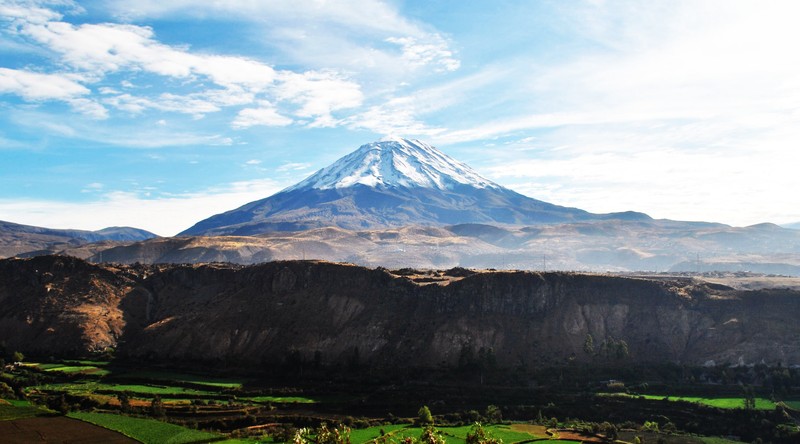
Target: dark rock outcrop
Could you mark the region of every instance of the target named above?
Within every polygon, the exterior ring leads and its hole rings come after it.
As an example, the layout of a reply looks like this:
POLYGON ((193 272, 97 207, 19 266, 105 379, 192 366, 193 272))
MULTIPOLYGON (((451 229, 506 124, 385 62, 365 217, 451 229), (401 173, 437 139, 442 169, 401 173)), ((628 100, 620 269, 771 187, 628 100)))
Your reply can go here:
POLYGON ((492 350, 499 366, 511 366, 523 362, 529 367, 564 364, 570 360, 621 363, 637 361, 700 364, 708 362, 800 364, 800 293, 787 290, 740 292, 718 285, 697 284, 690 280, 651 280, 565 273, 507 272, 441 273, 422 280, 384 270, 315 261, 276 262, 250 266, 224 265, 98 266, 66 257, 39 257, 31 260, 0 260, 0 341, 23 352, 53 355, 76 355, 114 345, 125 356, 163 360, 194 360, 248 364, 283 361, 288 355, 304 360, 337 365, 358 356, 362 363, 378 366, 417 366, 456 365, 463 351, 492 350), (585 353, 583 345, 590 334, 600 356, 585 353), (629 356, 618 353, 624 340, 629 356))

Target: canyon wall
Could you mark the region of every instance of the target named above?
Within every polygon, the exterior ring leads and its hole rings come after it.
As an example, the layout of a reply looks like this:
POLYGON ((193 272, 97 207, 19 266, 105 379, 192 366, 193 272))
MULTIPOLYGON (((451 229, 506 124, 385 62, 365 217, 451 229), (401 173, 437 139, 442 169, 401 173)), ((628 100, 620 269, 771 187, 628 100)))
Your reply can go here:
POLYGON ((800 365, 800 292, 785 290, 736 291, 726 287, 683 280, 645 280, 585 274, 454 270, 423 274, 314 261, 287 261, 248 266, 218 264, 196 265, 121 266, 95 265, 70 257, 48 256, 27 259, 0 260, 0 340, 6 348, 39 355, 76 356, 113 347, 120 356, 161 360, 193 360, 254 365, 282 362, 289 356, 309 362, 338 365, 355 359, 376 367, 457 365, 467 352, 490 351, 499 366, 525 365, 530 367, 566 364, 570 361, 617 363, 642 362, 670 362, 700 365, 707 363, 761 363, 800 365), (591 335, 595 353, 587 353, 585 343, 591 335))

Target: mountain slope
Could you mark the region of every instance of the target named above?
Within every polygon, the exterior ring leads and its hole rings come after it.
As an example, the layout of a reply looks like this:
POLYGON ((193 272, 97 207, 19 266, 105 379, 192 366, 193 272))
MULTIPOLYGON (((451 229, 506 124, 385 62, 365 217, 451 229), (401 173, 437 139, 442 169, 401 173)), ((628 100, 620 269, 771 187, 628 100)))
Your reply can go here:
POLYGON ((465 224, 445 226, 410 226, 357 230, 348 230, 335 227, 317 228, 293 232, 279 231, 252 236, 189 236, 156 239, 110 248, 94 255, 83 256, 94 262, 141 263, 193 263, 214 261, 246 264, 289 259, 321 259, 369 266, 441 268, 461 267, 542 270, 633 271, 637 270, 710 271, 747 271, 800 276, 800 231, 780 228, 767 224, 744 227, 734 227, 718 224, 662 220, 640 221, 605 220, 599 221, 517 227, 480 224, 465 224))
POLYGON ((211 217, 184 231, 179 235, 253 235, 273 231, 295 231, 326 226, 337 226, 348 229, 360 229, 411 225, 447 225, 468 223, 535 224, 611 219, 648 220, 646 215, 631 212, 606 215, 597 215, 578 209, 559 206, 524 196, 484 178, 470 167, 449 157, 431 146, 419 141, 393 138, 365 145, 295 185, 272 196, 211 217))
POLYGON ((64 229, 55 229, 18 224, 4 221, 0 221, 0 257, 9 257, 22 254, 40 254, 56 252, 64 249, 71 248, 90 243, 110 241, 135 242, 150 239, 158 236, 150 232, 132 227, 111 227, 95 231, 64 229))

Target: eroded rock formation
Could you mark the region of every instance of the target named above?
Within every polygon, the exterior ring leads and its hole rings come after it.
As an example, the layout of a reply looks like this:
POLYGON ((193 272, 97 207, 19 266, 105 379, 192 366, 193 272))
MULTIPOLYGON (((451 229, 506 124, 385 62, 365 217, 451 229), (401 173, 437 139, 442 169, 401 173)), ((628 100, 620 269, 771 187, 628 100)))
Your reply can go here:
POLYGON ((121 355, 161 360, 195 360, 255 365, 284 360, 287 356, 334 365, 357 358, 363 363, 377 366, 458 364, 465 351, 491 350, 499 366, 525 365, 529 367, 564 364, 569 361, 638 361, 701 364, 707 362, 800 364, 800 293, 787 290, 737 291, 726 287, 683 280, 650 280, 566 273, 445 271, 417 274, 314 261, 275 262, 252 266, 220 265, 99 266, 67 256, 0 260, 0 339, 7 348, 30 354, 76 356, 114 346, 121 355), (586 353, 586 337, 592 336, 594 353, 586 353))

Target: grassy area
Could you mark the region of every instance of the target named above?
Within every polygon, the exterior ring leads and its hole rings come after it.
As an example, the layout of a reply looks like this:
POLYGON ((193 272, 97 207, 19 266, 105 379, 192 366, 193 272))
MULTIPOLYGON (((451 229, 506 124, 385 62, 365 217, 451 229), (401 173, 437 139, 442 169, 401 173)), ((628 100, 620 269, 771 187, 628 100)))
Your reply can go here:
POLYGON ((380 437, 380 431, 383 430, 387 436, 398 430, 408 427, 408 425, 400 424, 390 424, 381 426, 371 427, 363 429, 355 429, 351 430, 351 440, 353 444, 358 444, 367 442, 380 437))
POLYGON ((66 383, 46 384, 34 387, 34 389, 42 391, 59 391, 71 393, 80 393, 103 392, 115 393, 130 392, 136 395, 141 395, 150 397, 154 395, 177 398, 188 396, 200 397, 201 396, 218 395, 217 392, 180 387, 155 385, 129 384, 112 384, 93 381, 79 381, 72 383, 66 383))
POLYGON ((221 435, 191 429, 151 419, 129 417, 115 414, 99 413, 73 412, 67 416, 94 424, 112 430, 117 431, 127 436, 146 444, 152 443, 178 444, 209 441, 221 439, 221 435))
POLYGON ((24 400, 24 403, 11 400, 0 403, 0 421, 14 420, 44 415, 52 413, 51 411, 41 407, 34 406, 24 400))
POLYGON ((111 374, 110 370, 105 369, 94 366, 80 365, 68 365, 70 366, 64 365, 66 366, 55 367, 44 370, 47 372, 60 372, 69 374, 74 373, 81 373, 94 375, 99 376, 105 376, 111 374))
POLYGON ((784 401, 784 405, 785 404, 790 408, 796 410, 800 410, 800 401, 784 401))
POLYGON ((271 396, 254 396, 252 397, 239 397, 238 399, 242 401, 247 401, 255 403, 259 403, 263 404, 270 403, 287 403, 310 404, 317 403, 318 401, 314 399, 303 397, 293 397, 271 396))
POLYGON ((28 363, 22 364, 26 367, 31 367, 44 372, 58 372, 70 374, 77 373, 81 373, 90 374, 98 376, 105 376, 111 374, 111 371, 103 368, 107 363, 99 361, 70 361, 62 363, 28 363))
MULTIPOLYGON (((395 441, 400 441, 406 437, 419 438, 423 431, 423 428, 407 425, 383 425, 364 429, 352 430, 351 435, 351 441, 355 444, 359 444, 368 442, 380 437, 380 431, 383 430, 386 436, 390 437, 395 441)), ((503 425, 490 425, 484 427, 485 431, 492 436, 496 438, 502 439, 504 443, 509 444, 545 437, 531 434, 523 431, 512 430, 511 426, 503 425)), ((465 444, 467 435, 473 426, 460 426, 458 427, 439 427, 435 428, 444 436, 448 444, 465 444)), ((570 441, 554 441, 546 440, 538 441, 544 443, 551 442, 567 443, 570 441)))
POLYGON ((236 379, 218 378, 181 373, 160 371, 137 371, 135 372, 125 373, 123 377, 130 378, 136 378, 161 381, 168 381, 192 384, 224 389, 238 389, 242 387, 246 381, 236 379))
MULTIPOLYGON (((703 397, 681 396, 647 395, 643 395, 620 393, 599 393, 598 396, 614 396, 640 398, 654 400, 681 401, 695 403, 713 407, 729 409, 740 408, 744 408, 744 398, 740 397, 723 397, 709 398, 703 397)), ((773 410, 775 407, 775 403, 769 399, 756 397, 755 400, 755 409, 760 410, 773 410)))
POLYGON ((715 437, 700 437, 699 439, 705 444, 741 444, 741 442, 739 441, 734 441, 723 438, 715 437))
POLYGON ((29 407, 34 405, 29 401, 27 400, 6 400, 4 401, 8 403, 11 405, 19 407, 29 407))

